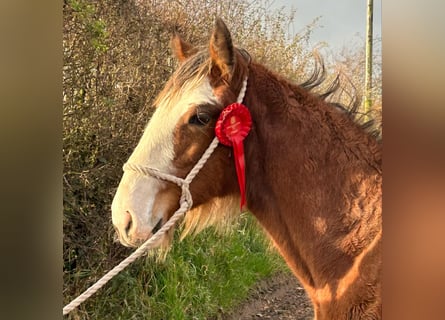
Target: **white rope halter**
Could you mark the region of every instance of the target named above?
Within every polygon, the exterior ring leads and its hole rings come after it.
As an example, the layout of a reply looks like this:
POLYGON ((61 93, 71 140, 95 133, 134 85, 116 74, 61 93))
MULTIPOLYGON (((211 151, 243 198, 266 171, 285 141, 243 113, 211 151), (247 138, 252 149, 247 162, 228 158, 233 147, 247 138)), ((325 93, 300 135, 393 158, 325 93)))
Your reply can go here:
MULTIPOLYGON (((77 307, 91 296, 116 275, 126 267, 142 255, 149 249, 156 247, 159 243, 163 236, 177 221, 183 217, 186 212, 190 210, 193 204, 193 200, 189 188, 191 182, 201 169, 218 145, 219 141, 217 137, 215 137, 202 156, 189 173, 184 179, 162 172, 157 169, 144 166, 132 163, 125 163, 123 167, 124 171, 132 170, 144 175, 149 175, 162 180, 171 182, 176 184, 180 187, 182 192, 179 201, 180 207, 164 225, 149 239, 145 242, 129 256, 111 270, 79 296, 63 308, 63 315, 67 314, 77 307)), ((246 90, 248 77, 246 76, 243 83, 236 103, 242 103, 246 90)))

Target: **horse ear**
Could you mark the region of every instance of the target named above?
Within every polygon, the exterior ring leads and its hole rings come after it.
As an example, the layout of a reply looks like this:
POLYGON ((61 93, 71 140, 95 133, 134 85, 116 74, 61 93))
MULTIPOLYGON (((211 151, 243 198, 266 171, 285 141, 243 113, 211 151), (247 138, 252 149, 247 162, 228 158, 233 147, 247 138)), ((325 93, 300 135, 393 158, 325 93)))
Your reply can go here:
POLYGON ((232 75, 233 68, 235 61, 235 57, 234 50, 230 33, 227 27, 221 18, 216 18, 215 26, 210 40, 210 56, 214 65, 218 68, 222 75, 232 75))
POLYGON ((182 62, 197 52, 197 49, 195 48, 190 44, 186 42, 180 37, 178 33, 175 32, 172 37, 171 42, 172 51, 179 61, 180 62, 182 62))

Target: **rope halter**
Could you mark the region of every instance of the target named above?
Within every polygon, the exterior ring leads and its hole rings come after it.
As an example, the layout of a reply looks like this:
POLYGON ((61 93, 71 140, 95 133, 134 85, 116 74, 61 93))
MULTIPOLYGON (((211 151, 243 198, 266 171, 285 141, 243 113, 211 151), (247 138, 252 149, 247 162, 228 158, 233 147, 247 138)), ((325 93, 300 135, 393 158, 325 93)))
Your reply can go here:
MULTIPOLYGON (((121 262, 76 298, 63 308, 63 316, 69 313, 96 292, 117 274, 142 255, 149 249, 156 247, 164 235, 179 219, 183 217, 186 212, 190 210, 193 204, 192 196, 189 189, 190 184, 194 178, 199 172, 220 142, 216 136, 215 137, 202 156, 189 173, 184 179, 175 176, 170 174, 164 173, 157 169, 139 165, 132 163, 125 163, 122 170, 126 171, 130 170, 145 175, 153 176, 158 179, 171 182, 179 186, 182 191, 179 201, 180 207, 164 225, 150 238, 139 247, 129 256, 121 262)), ((245 94, 247 83, 247 75, 243 82, 241 90, 238 97, 237 102, 241 103, 245 94)))

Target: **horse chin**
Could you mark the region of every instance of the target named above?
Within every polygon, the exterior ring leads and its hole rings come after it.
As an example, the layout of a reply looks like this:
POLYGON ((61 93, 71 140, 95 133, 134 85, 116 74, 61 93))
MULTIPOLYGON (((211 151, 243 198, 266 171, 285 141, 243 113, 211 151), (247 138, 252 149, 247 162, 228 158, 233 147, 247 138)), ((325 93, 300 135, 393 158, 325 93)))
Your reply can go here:
POLYGON ((126 239, 123 237, 117 232, 116 231, 114 238, 114 242, 119 243, 124 246, 127 247, 133 248, 138 246, 137 243, 131 240, 126 239))
MULTIPOLYGON (((148 240, 152 238, 154 234, 155 234, 161 229, 164 224, 162 217, 153 228, 152 231, 147 234, 143 235, 141 234, 136 238, 129 239, 121 236, 117 229, 114 238, 114 242, 118 242, 127 247, 135 248, 140 246, 148 240)), ((163 247, 170 242, 167 238, 170 238, 170 230, 165 233, 157 243, 158 243, 155 247, 159 246, 163 247)))

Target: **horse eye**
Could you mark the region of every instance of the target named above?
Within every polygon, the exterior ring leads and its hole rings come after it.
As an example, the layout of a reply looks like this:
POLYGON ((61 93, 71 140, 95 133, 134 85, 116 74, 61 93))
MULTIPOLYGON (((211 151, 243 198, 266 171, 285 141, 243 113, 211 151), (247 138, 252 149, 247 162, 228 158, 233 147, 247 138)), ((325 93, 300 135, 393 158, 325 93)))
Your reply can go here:
POLYGON ((189 119, 188 123, 190 124, 202 126, 208 124, 208 123, 211 119, 211 118, 208 114, 202 113, 200 113, 202 114, 196 113, 189 119))

